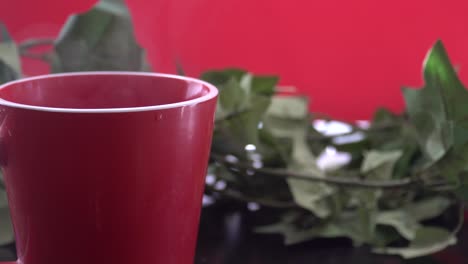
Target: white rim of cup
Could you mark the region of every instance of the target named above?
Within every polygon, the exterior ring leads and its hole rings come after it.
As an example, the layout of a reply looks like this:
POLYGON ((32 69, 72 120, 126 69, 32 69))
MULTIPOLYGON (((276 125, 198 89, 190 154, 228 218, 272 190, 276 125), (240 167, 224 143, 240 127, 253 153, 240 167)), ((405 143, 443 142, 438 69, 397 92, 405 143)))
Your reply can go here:
POLYGON ((170 74, 143 72, 121 71, 89 71, 87 72, 77 72, 41 75, 37 76, 24 78, 6 83, 0 86, 0 90, 10 86, 37 80, 73 76, 100 75, 116 75, 139 76, 166 78, 185 81, 191 83, 197 83, 204 86, 208 89, 208 93, 194 99, 182 101, 175 103, 136 107, 114 108, 62 108, 37 106, 12 102, 4 99, 0 98, 0 105, 8 106, 11 107, 39 111, 52 112, 75 113, 120 113, 137 112, 177 108, 201 103, 209 100, 217 96, 218 92, 217 88, 211 84, 207 82, 194 78, 170 74))

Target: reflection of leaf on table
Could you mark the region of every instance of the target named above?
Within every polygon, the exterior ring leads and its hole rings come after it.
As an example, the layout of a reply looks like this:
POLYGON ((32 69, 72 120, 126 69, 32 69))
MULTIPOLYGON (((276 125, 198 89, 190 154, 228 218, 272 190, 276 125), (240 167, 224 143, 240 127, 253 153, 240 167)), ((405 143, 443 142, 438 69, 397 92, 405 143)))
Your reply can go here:
POLYGON ((4 189, 0 189, 0 245, 3 245, 8 244, 12 242, 14 238, 13 230, 10 218, 8 205, 6 195, 6 193, 4 189))

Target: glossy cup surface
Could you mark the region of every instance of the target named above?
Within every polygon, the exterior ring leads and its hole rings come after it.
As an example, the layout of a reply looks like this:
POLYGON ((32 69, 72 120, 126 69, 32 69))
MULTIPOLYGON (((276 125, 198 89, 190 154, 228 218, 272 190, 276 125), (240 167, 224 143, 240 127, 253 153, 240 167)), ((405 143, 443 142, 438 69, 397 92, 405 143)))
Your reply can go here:
POLYGON ((158 74, 123 72, 88 72, 34 77, 0 86, 0 156, 16 238, 19 262, 26 264, 136 264, 151 263, 180 264, 193 263, 203 187, 210 147, 217 92, 213 86, 195 79, 158 74))

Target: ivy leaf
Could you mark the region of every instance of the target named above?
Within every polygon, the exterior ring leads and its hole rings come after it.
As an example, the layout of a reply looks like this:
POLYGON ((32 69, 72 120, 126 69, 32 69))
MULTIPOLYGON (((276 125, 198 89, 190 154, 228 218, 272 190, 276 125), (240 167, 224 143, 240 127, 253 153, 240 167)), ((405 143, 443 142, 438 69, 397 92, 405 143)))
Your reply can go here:
POLYGON ((100 0, 95 6, 103 10, 108 11, 112 13, 117 14, 121 16, 129 17, 129 13, 124 0, 100 0))
POLYGON ((231 78, 225 83, 219 87, 220 91, 219 98, 220 107, 227 112, 239 112, 245 110, 247 93, 242 89, 240 88, 239 83, 235 78, 231 78))
POLYGON ((409 174, 410 176, 411 169, 414 161, 420 154, 420 150, 419 146, 414 142, 416 141, 409 141, 403 138, 402 143, 403 144, 404 144, 401 157, 398 159, 394 166, 393 175, 394 173, 393 178, 398 179, 400 179, 404 177, 408 177, 409 174))
POLYGON ((135 39, 132 22, 128 10, 122 1, 107 1, 100 2, 87 12, 70 16, 64 26, 54 46, 55 54, 52 67, 55 72, 90 71, 98 71, 102 70, 111 71, 138 71, 147 70, 147 64, 144 51, 138 44, 135 39))
POLYGON ((261 150, 260 138, 258 126, 264 114, 270 103, 270 99, 268 97, 258 96, 251 96, 249 100, 252 104, 255 100, 255 103, 245 111, 239 112, 228 118, 224 118, 218 119, 216 131, 214 132, 213 139, 213 145, 212 149, 219 154, 232 154, 241 159, 246 159, 245 146, 250 144, 256 146, 257 150, 261 150))
POLYGON ((400 234, 393 228, 389 226, 380 225, 376 225, 375 232, 373 240, 373 244, 376 248, 380 248, 385 247, 392 243, 396 241, 399 241, 401 238, 400 234))
MULTIPOLYGON (((325 177, 324 173, 317 167, 315 157, 309 148, 307 141, 308 130, 310 125, 308 110, 308 101, 306 97, 286 96, 274 96, 271 105, 264 119, 266 128, 275 136, 279 138, 286 138, 291 139, 293 147, 290 162, 288 165, 288 169, 315 175, 325 177)), ((331 211, 328 200, 336 189, 326 184, 290 178, 287 181, 294 199, 297 204, 304 208, 309 210, 319 217, 324 218, 330 215, 331 211)))
MULTIPOLYGON (((454 185, 458 188, 465 188, 460 184, 466 184, 466 181, 463 180, 462 173, 464 171, 467 169, 468 159, 468 144, 465 144, 456 151, 455 148, 451 148, 443 157, 433 164, 427 169, 430 177, 436 180, 441 177, 445 178, 448 184, 454 185)), ((427 182, 430 183, 431 179, 426 179, 427 182)))
MULTIPOLYGON (((19 56, 17 47, 16 46, 3 23, 0 23, 0 84, 17 79, 21 71, 19 56)), ((10 217, 6 193, 4 189, 0 189, 0 245, 12 243, 14 239, 13 229, 10 217)), ((3 186, 3 179, 0 172, 0 180, 3 186)))
POLYGON ((259 138, 258 125, 269 106, 270 102, 270 98, 262 96, 250 96, 249 101, 248 111, 243 112, 239 114, 228 122, 227 127, 228 129, 244 146, 250 144, 254 145, 258 147, 259 145, 259 138))
POLYGON ((442 250, 447 247, 455 244, 457 240, 455 236, 450 232, 444 229, 436 227, 431 227, 421 227, 416 231, 415 237, 408 247, 402 248, 391 247, 385 248, 379 248, 372 250, 376 253, 385 254, 394 254, 399 255, 406 259, 418 257, 431 254, 442 250))
POLYGON ((240 82, 241 80, 248 72, 244 70, 235 68, 229 68, 229 69, 214 71, 208 71, 203 73, 200 78, 203 80, 208 82, 216 86, 222 90, 222 86, 234 77, 235 81, 240 82))
POLYGON ((323 183, 316 183, 304 180, 294 179, 288 179, 287 181, 294 199, 297 204, 306 209, 311 211, 315 215, 321 218, 325 218, 331 215, 332 211, 330 207, 328 199, 336 191, 332 188, 323 183))
POLYGON ((375 112, 372 121, 371 126, 374 127, 377 125, 386 124, 393 124, 399 120, 400 118, 401 117, 397 115, 387 109, 383 108, 378 108, 375 112))
POLYGON ((16 79, 20 76, 21 71, 21 67, 18 49, 15 43, 9 34, 4 24, 0 22, 0 37, 1 35, 0 42, 0 84, 16 79))
POLYGON ((275 88, 278 82, 279 78, 276 76, 254 76, 251 81, 252 91, 255 93, 270 96, 274 95, 275 91, 275 88))
POLYGON ((358 213, 361 226, 360 229, 365 239, 365 242, 369 242, 373 241, 375 234, 376 226, 377 222, 376 219, 378 211, 378 201, 382 194, 382 190, 363 189, 361 190, 352 190, 352 192, 359 202, 358 213))
POLYGON ((1 84, 17 79, 18 77, 17 73, 8 65, 2 60, 0 58, 0 84, 1 84))
POLYGON ((303 96, 276 96, 272 98, 271 106, 268 110, 267 116, 274 117, 286 120, 290 119, 298 121, 303 121, 309 117, 308 108, 308 98, 303 96))
MULTIPOLYGON (((243 70, 234 68, 218 71, 209 71, 202 74, 201 79, 211 83, 219 88, 219 97, 216 115, 217 120, 225 119, 233 115, 237 116, 243 114, 243 112, 250 112, 248 113, 260 112, 261 115, 256 117, 262 117, 270 103, 270 99, 276 83, 277 78, 266 76, 255 76, 243 70), (259 103, 267 107, 267 108, 258 106, 259 103)), ((254 118, 258 121, 256 125, 260 122, 260 119, 254 118)))
POLYGON ((434 196, 436 197, 427 198, 423 200, 411 203, 403 207, 398 209, 378 212, 376 223, 382 225, 393 226, 400 234, 404 238, 411 241, 415 239, 417 230, 421 227, 420 221, 431 219, 440 215, 451 205, 451 201, 449 199, 442 196, 434 196))
POLYGON ((213 174, 214 175, 215 175, 220 179, 224 180, 228 182, 237 182, 238 180, 226 167, 217 165, 214 165, 209 167, 209 171, 211 170, 213 174))
POLYGON ((217 122, 217 128, 214 134, 214 142, 218 143, 213 145, 213 149, 219 153, 230 154, 235 154, 241 158, 250 159, 244 149, 246 145, 254 145, 257 153, 268 159, 276 160, 281 148, 274 138, 270 137, 268 131, 260 130, 261 122, 271 102, 271 95, 265 95, 265 89, 269 81, 263 82, 257 82, 257 89, 253 86, 256 82, 255 80, 269 80, 269 77, 255 76, 242 70, 234 69, 229 69, 222 71, 213 71, 207 72, 202 75, 203 80, 210 82, 218 87, 220 92, 216 116, 217 122), (264 138, 269 142, 261 142, 264 138), (275 153, 271 153, 272 149, 275 153))
POLYGON ((463 171, 460 176, 460 187, 454 190, 454 192, 461 201, 468 201, 468 173, 467 171, 463 171))
POLYGON ((178 60, 176 60, 176 71, 178 75, 182 76, 186 76, 186 74, 181 62, 178 60))
POLYGON ((364 153, 364 160, 361 166, 361 173, 365 174, 369 178, 387 180, 392 178, 393 169, 395 164, 402 155, 402 151, 398 150, 392 151, 382 151, 372 150, 364 153))
POLYGON ((362 223, 358 214, 354 213, 345 213, 336 218, 331 221, 327 221, 313 225, 308 228, 304 228, 297 225, 301 222, 302 215, 298 214, 294 215, 289 214, 279 222, 274 224, 255 228, 255 232, 262 233, 278 233, 283 235, 285 244, 287 245, 291 245, 307 241, 316 238, 332 238, 343 237, 350 238, 355 246, 361 245, 367 241, 364 233, 362 229, 362 223))
POLYGON ((403 94, 405 99, 407 112, 417 131, 421 146, 429 161, 432 162, 439 160, 453 145, 456 148, 463 145, 468 142, 468 136, 466 136, 467 126, 468 109, 465 102, 468 102, 468 93, 457 76, 457 74, 451 64, 442 42, 437 41, 426 57, 424 65, 424 75, 425 86, 421 89, 417 90, 413 89, 403 89, 403 94), (466 132, 461 134, 460 130, 466 132))

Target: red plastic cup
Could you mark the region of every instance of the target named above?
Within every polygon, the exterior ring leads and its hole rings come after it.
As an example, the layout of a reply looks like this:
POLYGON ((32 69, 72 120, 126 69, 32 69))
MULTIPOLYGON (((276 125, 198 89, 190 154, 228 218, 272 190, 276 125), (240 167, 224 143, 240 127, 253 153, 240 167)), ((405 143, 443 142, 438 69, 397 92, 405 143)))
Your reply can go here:
POLYGON ((195 79, 162 74, 123 72, 85 72, 39 76, 8 83, 0 87, 0 162, 3 170, 17 246, 18 264, 145 264, 184 264, 193 262, 207 163, 209 156, 217 94, 216 88, 205 82, 195 79))

